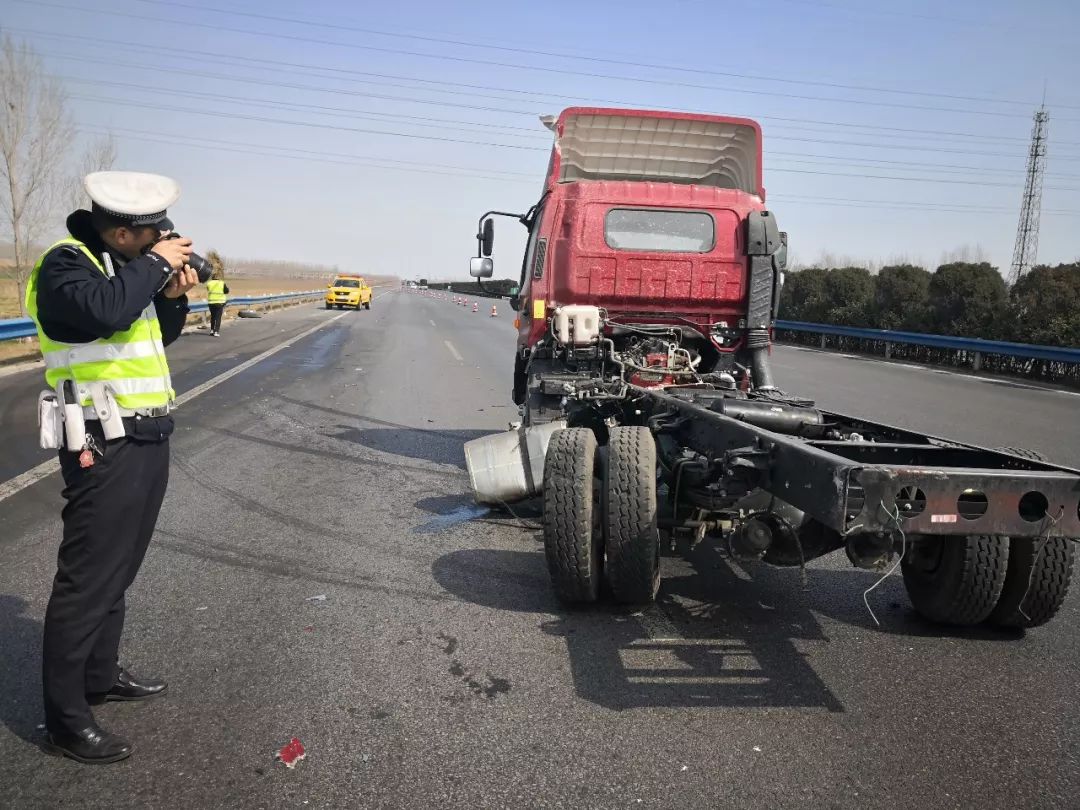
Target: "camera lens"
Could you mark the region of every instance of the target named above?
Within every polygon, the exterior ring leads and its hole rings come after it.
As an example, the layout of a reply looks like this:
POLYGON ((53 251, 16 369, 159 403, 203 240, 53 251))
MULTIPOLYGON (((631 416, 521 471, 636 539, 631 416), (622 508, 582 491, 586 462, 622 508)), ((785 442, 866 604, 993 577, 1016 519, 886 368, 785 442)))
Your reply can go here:
POLYGON ((211 264, 205 259, 198 254, 192 253, 188 256, 187 264, 196 271, 199 282, 204 284, 211 278, 213 271, 211 264))

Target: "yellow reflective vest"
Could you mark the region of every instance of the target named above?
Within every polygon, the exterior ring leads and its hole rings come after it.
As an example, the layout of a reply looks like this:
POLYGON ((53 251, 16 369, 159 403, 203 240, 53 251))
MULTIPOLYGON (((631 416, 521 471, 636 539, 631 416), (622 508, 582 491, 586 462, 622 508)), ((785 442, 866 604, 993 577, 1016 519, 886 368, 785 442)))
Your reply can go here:
POLYGON ((82 406, 92 405, 90 394, 85 385, 92 383, 103 383, 113 394, 119 407, 134 410, 161 407, 171 403, 175 398, 156 311, 152 302, 129 329, 85 343, 71 344, 54 340, 46 335, 39 320, 37 307, 38 275, 46 257, 53 249, 65 245, 75 246, 85 254, 97 269, 106 274, 105 268, 85 244, 74 238, 65 238, 54 244, 39 258, 30 275, 25 296, 26 309, 35 323, 46 368, 46 383, 54 390, 64 380, 73 380, 82 406))
POLYGON ((206 282, 206 286, 208 291, 208 304, 225 304, 227 301, 227 296, 225 292, 225 281, 212 279, 206 282))

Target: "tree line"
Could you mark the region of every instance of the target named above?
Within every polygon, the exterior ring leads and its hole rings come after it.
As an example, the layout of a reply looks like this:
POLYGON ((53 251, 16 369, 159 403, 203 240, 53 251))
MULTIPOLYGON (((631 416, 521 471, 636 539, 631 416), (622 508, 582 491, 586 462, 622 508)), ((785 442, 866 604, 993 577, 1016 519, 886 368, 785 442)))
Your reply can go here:
POLYGON ((995 266, 987 262, 949 262, 932 271, 908 263, 884 266, 874 275, 865 267, 811 267, 787 274, 781 297, 780 319, 843 326, 907 331, 1068 347, 1080 347, 1080 262, 1035 267, 1010 287, 995 266))

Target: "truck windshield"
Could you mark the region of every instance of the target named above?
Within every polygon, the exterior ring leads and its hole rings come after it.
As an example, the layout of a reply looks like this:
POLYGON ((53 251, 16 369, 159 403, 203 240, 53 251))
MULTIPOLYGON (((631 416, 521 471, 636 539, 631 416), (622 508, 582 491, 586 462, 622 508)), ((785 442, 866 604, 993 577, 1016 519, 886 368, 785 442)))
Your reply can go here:
POLYGON ((605 238, 608 246, 619 250, 704 253, 711 250, 715 243, 715 229, 713 217, 705 212, 635 209, 611 209, 605 217, 605 238))
POLYGON ((346 288, 356 288, 360 286, 360 283, 358 279, 337 279, 334 283, 333 287, 346 288))

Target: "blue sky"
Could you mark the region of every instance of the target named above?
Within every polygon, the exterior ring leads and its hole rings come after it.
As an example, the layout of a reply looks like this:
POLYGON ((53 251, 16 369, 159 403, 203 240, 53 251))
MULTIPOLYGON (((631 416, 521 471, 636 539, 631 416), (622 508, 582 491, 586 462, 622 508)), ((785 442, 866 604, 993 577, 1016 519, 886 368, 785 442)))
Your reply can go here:
MULTIPOLYGON (((811 263, 826 254, 880 262, 905 258, 934 267, 948 251, 977 245, 1006 272, 1011 258, 1033 112, 1047 84, 1050 142, 1039 260, 1067 262, 1080 256, 1075 227, 1080 217, 1080 64, 1074 39, 1080 28, 1080 4, 1067 0, 922 2, 896 3, 850 0, 774 0, 766 5, 732 0, 488 2, 304 3, 240 0, 0 0, 4 28, 30 42, 67 86, 81 139, 110 130, 118 136, 119 167, 173 174, 185 189, 173 219, 203 250, 215 247, 227 255, 314 261, 360 272, 444 278, 465 276, 478 214, 489 208, 524 211, 538 196, 551 142, 536 117, 579 102, 731 113, 758 119, 764 130, 766 182, 771 202, 800 262, 811 263)), ((516 276, 522 239, 517 225, 499 222, 495 274, 516 276)))

